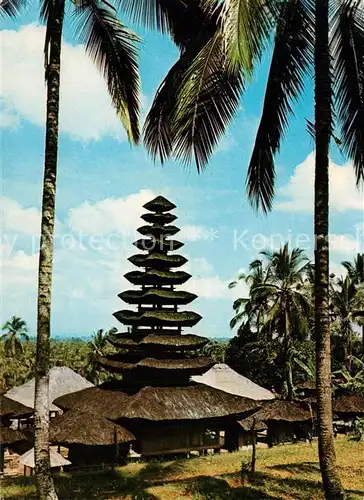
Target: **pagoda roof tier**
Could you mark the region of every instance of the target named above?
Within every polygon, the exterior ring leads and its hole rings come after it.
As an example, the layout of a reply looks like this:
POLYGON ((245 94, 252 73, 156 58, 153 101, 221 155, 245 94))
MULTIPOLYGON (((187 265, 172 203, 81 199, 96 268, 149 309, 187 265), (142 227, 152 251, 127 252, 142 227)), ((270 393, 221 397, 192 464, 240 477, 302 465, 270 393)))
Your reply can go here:
POLYGON ((208 343, 209 339, 192 334, 180 335, 160 335, 150 334, 138 341, 122 336, 121 337, 116 334, 108 334, 107 340, 113 345, 118 348, 131 349, 142 349, 156 346, 159 347, 164 347, 170 350, 180 350, 199 349, 208 343))
POLYGON ((191 376, 204 373, 213 366, 214 362, 211 358, 206 357, 171 359, 167 359, 145 358, 136 363, 129 363, 117 360, 117 355, 112 355, 99 358, 98 363, 105 368, 111 371, 118 373, 128 372, 132 371, 137 380, 138 375, 151 375, 149 376, 157 375, 162 379, 165 375, 176 374, 183 372, 187 376, 191 376))
POLYGON ((166 236, 171 236, 175 234, 181 230, 177 227, 172 225, 167 225, 155 224, 153 225, 144 225, 137 229, 137 231, 141 234, 145 236, 151 235, 155 237, 166 236))
POLYGON ((152 212, 162 213, 171 211, 172 210, 177 207, 176 206, 176 205, 169 201, 169 200, 162 196, 157 196, 157 197, 144 205, 142 207, 152 212))
POLYGON ((172 271, 158 270, 152 269, 145 272, 139 271, 132 271, 125 274, 124 276, 127 280, 133 284, 138 285, 163 285, 182 284, 186 282, 191 276, 190 274, 183 271, 172 271))
POLYGON ((139 341, 141 337, 144 337, 150 334, 157 335, 179 335, 182 333, 177 325, 175 328, 167 328, 159 326, 157 327, 145 327, 147 328, 136 327, 131 330, 124 332, 119 332, 115 334, 120 338, 130 338, 134 340, 138 340, 139 341))
POLYGON ((185 264, 188 260, 184 256, 176 254, 174 255, 169 255, 165 253, 154 252, 149 254, 136 254, 128 258, 129 261, 136 266, 141 267, 145 267, 159 269, 167 269, 175 267, 179 267, 185 264))
POLYGON ((132 244, 139 249, 144 251, 157 250, 161 252, 164 251, 170 251, 177 250, 185 244, 177 240, 171 240, 152 238, 140 238, 132 244))
POLYGON ((165 326, 193 326, 199 322, 202 317, 197 313, 190 311, 186 311, 178 312, 165 309, 166 310, 152 310, 136 312, 137 311, 124 310, 118 311, 114 313, 115 318, 123 324, 146 326, 152 326, 156 325, 165 326))
POLYGON ((141 217, 145 222, 153 224, 168 224, 176 220, 177 216, 173 214, 169 213, 146 213, 141 216, 141 217))
POLYGON ((197 295, 189 292, 158 288, 151 288, 143 290, 128 290, 123 292, 118 295, 120 299, 129 304, 137 304, 141 303, 146 304, 188 304, 197 298, 197 295))

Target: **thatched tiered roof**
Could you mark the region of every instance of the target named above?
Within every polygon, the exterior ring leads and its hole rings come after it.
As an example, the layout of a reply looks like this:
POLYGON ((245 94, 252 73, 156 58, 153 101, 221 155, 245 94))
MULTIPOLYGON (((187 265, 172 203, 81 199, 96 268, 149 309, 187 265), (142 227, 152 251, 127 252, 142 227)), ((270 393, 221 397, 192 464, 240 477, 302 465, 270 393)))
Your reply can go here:
POLYGON ((8 427, 0 427, 0 445, 5 445, 12 444, 16 442, 23 441, 27 440, 27 437, 20 431, 19 430, 8 427))
POLYGON ((213 364, 209 358, 186 356, 185 351, 192 353, 207 343, 206 339, 193 335, 181 336, 182 328, 195 326, 201 319, 200 315, 192 311, 178 310, 179 306, 191 303, 198 296, 183 290, 175 290, 175 285, 187 282, 191 275, 181 270, 171 270, 183 266, 188 260, 181 255, 169 253, 183 245, 168 238, 180 230, 176 226, 169 225, 178 217, 169 213, 176 206, 161 195, 150 202, 144 205, 145 210, 151 211, 141 217, 148 223, 137 230, 146 237, 134 243, 138 248, 145 251, 128 258, 133 264, 144 269, 129 272, 124 276, 130 283, 142 287, 138 290, 126 290, 119 294, 119 298, 128 304, 135 305, 137 310, 123 309, 114 313, 115 318, 123 324, 131 326, 130 331, 110 335, 109 340, 114 347, 124 350, 118 354, 105 356, 99 360, 100 366, 113 372, 122 372, 128 381, 140 386, 146 385, 152 381, 158 384, 166 385, 187 384, 190 376, 204 373, 213 364))
POLYGON ((351 395, 347 396, 343 396, 338 399, 334 401, 334 411, 337 413, 350 413, 359 415, 364 414, 364 395, 351 395))
POLYGON ((176 388, 172 387, 144 387, 135 395, 131 397, 123 413, 123 419, 139 419, 155 421, 194 420, 219 418, 231 415, 237 415, 251 412, 260 407, 260 404, 250 399, 231 395, 219 390, 214 389, 197 383, 196 385, 176 388))
POLYGON ((29 415, 33 413, 33 409, 25 405, 18 401, 12 399, 2 394, 0 397, 0 416, 17 417, 26 416, 24 415, 29 415))
POLYGON ((78 444, 93 446, 113 445, 115 443, 123 443, 130 442, 135 440, 135 436, 123 427, 114 423, 107 419, 97 414, 86 411, 80 411, 76 409, 67 412, 51 421, 50 430, 50 440, 52 443, 65 445, 78 444))

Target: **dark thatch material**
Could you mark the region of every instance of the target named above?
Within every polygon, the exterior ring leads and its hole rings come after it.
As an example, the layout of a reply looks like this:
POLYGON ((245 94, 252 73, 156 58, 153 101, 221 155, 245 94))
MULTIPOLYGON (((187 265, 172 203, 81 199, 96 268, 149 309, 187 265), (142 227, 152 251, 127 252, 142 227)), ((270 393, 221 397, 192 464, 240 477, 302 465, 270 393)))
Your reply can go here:
POLYGON ((134 419, 142 419, 154 421, 165 421, 209 419, 225 417, 231 415, 241 415, 255 410, 261 405, 250 399, 232 395, 219 390, 198 384, 194 386, 176 387, 153 387, 147 386, 140 390, 136 395, 131 397, 129 404, 125 408, 123 414, 123 418, 134 419))
POLYGON ((240 421, 238 421, 238 423, 242 428, 244 431, 249 432, 253 430, 256 431, 262 431, 267 429, 268 427, 265 422, 263 422, 259 420, 253 415, 250 416, 240 421))
POLYGON ((197 295, 189 292, 157 288, 151 288, 144 290, 131 290, 125 291, 117 295, 125 302, 131 304, 137 304, 141 303, 146 304, 157 304, 161 303, 166 304, 188 304, 197 298, 197 295))
POLYGON ((124 324, 147 326, 155 326, 153 325, 168 326, 180 325, 183 326, 194 326, 203 318, 198 314, 191 311, 176 312, 169 310, 151 310, 138 312, 126 310, 122 310, 116 312, 113 314, 117 320, 124 324))
POLYGON ((157 224, 153 225, 148 225, 142 226, 136 230, 144 236, 148 236, 150 235, 155 237, 166 236, 172 236, 179 232, 181 230, 177 227, 172 225, 164 225, 157 224))
POLYGON ((176 208, 176 205, 175 205, 163 196, 157 196, 157 197, 144 205, 143 206, 144 209, 154 212, 161 213, 168 212, 176 208))
POLYGON ((170 251, 177 250, 185 244, 177 240, 171 240, 152 238, 140 238, 132 244, 139 249, 144 251, 149 250, 170 251))
POLYGON ((184 359, 162 359, 146 358, 136 363, 131 363, 120 361, 118 361, 118 355, 112 355, 99 358, 98 363, 105 368, 118 373, 128 371, 144 372, 148 370, 153 372, 157 370, 160 375, 164 372, 168 377, 167 373, 177 373, 182 371, 191 376, 203 373, 213 365, 212 359, 207 357, 190 358, 184 359))
POLYGON ((300 422, 301 421, 311 420, 315 413, 310 407, 308 403, 303 402, 279 400, 275 400, 267 403, 254 415, 257 421, 265 422, 272 421, 300 422))
POLYGON ((189 349, 195 349, 200 348, 207 344, 210 340, 207 338, 196 335, 190 334, 186 334, 178 336, 164 335, 155 335, 151 334, 143 339, 143 343, 149 345, 162 345, 167 347, 170 349, 182 349, 180 348, 189 349))
POLYGON ((168 224, 176 220, 177 216, 173 214, 169 213, 146 213, 142 215, 141 216, 141 217, 145 222, 153 224, 168 224))
POLYGON ((125 408, 129 397, 126 393, 122 391, 123 387, 123 383, 118 381, 113 381, 99 385, 101 386, 86 389, 57 398, 54 403, 65 411, 76 409, 82 411, 84 411, 114 420, 119 419, 121 409, 125 408))
POLYGON ((334 411, 337 413, 347 413, 364 414, 364 395, 352 395, 350 396, 343 396, 338 399, 334 403, 334 411))
POLYGON ((135 436, 125 428, 113 423, 109 420, 94 413, 85 412, 75 409, 69 411, 53 420, 50 425, 50 440, 52 443, 65 445, 78 444, 93 446, 104 446, 111 445, 115 443, 127 443, 135 440, 135 436))
POLYGON ((141 267, 152 267, 158 269, 167 269, 182 266, 189 261, 184 256, 177 254, 171 255, 163 253, 158 252, 154 252, 149 254, 136 254, 128 258, 129 261, 136 266, 141 267))
POLYGON ((20 431, 16 429, 13 429, 9 427, 0 427, 0 443, 1 445, 5 445, 12 444, 16 442, 28 440, 26 436, 20 431))
POLYGON ((0 395, 0 416, 8 416, 17 417, 24 416, 32 414, 34 410, 27 406, 4 395, 0 395))
POLYGON ((150 334, 138 341, 124 337, 120 337, 116 334, 110 334, 107 339, 110 343, 116 347, 125 349, 132 348, 137 348, 141 349, 152 346, 164 346, 169 350, 192 349, 201 348, 209 342, 209 339, 192 334, 180 335, 160 335, 150 334))
POLYGON ((133 284, 138 285, 164 285, 183 284, 191 278, 190 274, 183 271, 165 271, 152 269, 145 272, 139 271, 132 271, 125 274, 126 279, 133 284))

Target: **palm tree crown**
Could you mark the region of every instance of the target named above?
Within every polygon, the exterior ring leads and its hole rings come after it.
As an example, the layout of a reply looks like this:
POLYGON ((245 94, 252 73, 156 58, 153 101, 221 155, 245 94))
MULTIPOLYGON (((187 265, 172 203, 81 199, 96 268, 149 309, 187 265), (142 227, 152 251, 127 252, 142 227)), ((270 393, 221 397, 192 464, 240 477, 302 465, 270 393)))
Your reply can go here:
MULTIPOLYGON (((139 140, 139 80, 137 58, 137 49, 138 37, 133 33, 118 19, 115 8, 111 3, 100 0, 82 0, 78 2, 69 2, 70 6, 73 11, 73 19, 76 36, 80 42, 84 44, 86 52, 95 63, 105 79, 112 102, 131 142, 136 144, 139 140)), ((40 18, 46 24, 45 45, 44 53, 46 73, 46 79, 50 47, 53 34, 53 22, 58 16, 63 23, 64 15, 70 11, 66 7, 64 0, 51 1, 42 0, 40 10, 40 18)), ((14 17, 28 4, 25 0, 3 0, 0 6, 0 15, 7 15, 14 17)))
POLYGON ((4 342, 4 346, 5 352, 7 356, 16 356, 22 353, 22 341, 29 341, 29 337, 27 333, 28 329, 25 321, 19 317, 15 316, 11 316, 13 317, 5 323, 2 328, 3 331, 7 331, 0 337, 4 342))

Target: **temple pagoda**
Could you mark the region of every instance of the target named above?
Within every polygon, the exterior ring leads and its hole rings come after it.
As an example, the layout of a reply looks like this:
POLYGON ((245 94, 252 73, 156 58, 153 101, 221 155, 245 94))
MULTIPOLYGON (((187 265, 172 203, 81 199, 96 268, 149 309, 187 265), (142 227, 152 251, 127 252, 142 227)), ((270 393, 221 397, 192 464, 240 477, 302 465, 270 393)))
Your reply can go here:
MULTIPOLYGON (((177 217, 171 212, 177 207, 164 197, 159 196, 143 206, 147 212, 141 216, 145 223, 138 230, 142 237, 133 244, 140 251, 128 259, 138 269, 128 272, 125 277, 134 287, 120 293, 119 298, 128 306, 114 313, 115 317, 126 329, 109 335, 108 340, 115 348, 116 353, 102 357, 98 360, 100 367, 114 373, 122 374, 122 380, 112 380, 96 387, 58 398, 55 403, 65 411, 91 412, 118 424, 135 436, 134 449, 143 456, 168 454, 222 447, 221 433, 239 419, 245 417, 261 406, 257 402, 191 381, 191 376, 204 374, 214 364, 210 358, 199 355, 198 350, 207 343, 209 339, 190 333, 184 333, 184 329, 194 327, 201 319, 200 315, 189 309, 189 305, 196 299, 196 295, 184 290, 184 285, 192 276, 181 269, 188 260, 178 252, 184 244, 173 237, 180 231, 174 224, 177 217)), ((93 425, 90 421, 84 425, 93 425)))
POLYGON ((120 299, 134 309, 123 309, 114 313, 115 318, 129 328, 124 332, 110 335, 108 341, 120 352, 100 359, 100 365, 110 371, 122 373, 123 379, 128 386, 142 387, 146 385, 168 386, 188 384, 191 376, 202 374, 213 365, 211 358, 197 356, 196 351, 207 343, 208 339, 192 334, 181 335, 184 327, 193 327, 201 320, 201 316, 194 311, 180 309, 198 298, 195 294, 176 288, 190 280, 191 275, 181 269, 187 261, 186 257, 174 252, 183 246, 182 242, 170 238, 180 231, 173 223, 177 217, 171 212, 176 206, 161 195, 143 206, 148 211, 141 217, 147 224, 140 227, 138 231, 143 237, 133 243, 141 251, 127 259, 139 269, 126 273, 125 278, 138 288, 127 290, 119 294, 120 299))

